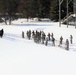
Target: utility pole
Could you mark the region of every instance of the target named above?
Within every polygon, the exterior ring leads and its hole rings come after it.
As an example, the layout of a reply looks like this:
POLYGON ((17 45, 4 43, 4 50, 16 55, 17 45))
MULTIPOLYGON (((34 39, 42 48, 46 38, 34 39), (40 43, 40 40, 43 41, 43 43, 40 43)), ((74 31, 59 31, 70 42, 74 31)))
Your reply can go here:
POLYGON ((68 27, 68 15, 69 17, 68 12, 68 0, 67 1, 67 29, 68 27))
POLYGON ((59 27, 61 27, 61 7, 60 0, 59 1, 59 27))
POLYGON ((75 20, 74 24, 76 29, 76 0, 74 0, 73 3, 73 10, 75 15, 75 19, 74 22, 75 20))
POLYGON ((64 0, 59 0, 59 27, 61 27, 61 5, 64 0))

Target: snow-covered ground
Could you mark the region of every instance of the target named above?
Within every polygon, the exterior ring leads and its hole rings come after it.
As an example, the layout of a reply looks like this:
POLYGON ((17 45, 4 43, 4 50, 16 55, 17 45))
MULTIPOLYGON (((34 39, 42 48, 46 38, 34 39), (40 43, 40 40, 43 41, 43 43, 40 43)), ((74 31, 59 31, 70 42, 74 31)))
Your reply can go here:
POLYGON ((0 29, 4 28, 4 34, 3 38, 0 38, 0 75, 76 75, 76 33, 75 35, 76 30, 75 28, 71 26, 69 28, 65 28, 68 26, 62 25, 62 27, 59 27, 58 24, 60 23, 54 22, 26 22, 23 20, 17 20, 12 22, 13 25, 8 25, 0 24, 0 29), (27 39, 26 35, 26 31, 30 29, 31 30, 34 30, 43 31, 47 34, 46 35, 50 32, 50 33, 54 33, 54 36, 56 40, 56 45, 55 47, 51 46, 50 42, 49 44, 50 45, 46 46, 42 44, 38 44, 34 43, 34 41, 32 39, 30 40, 27 39), (63 48, 58 47, 59 41, 60 36, 63 36, 63 41, 65 44, 66 39, 70 39, 70 35, 73 35, 73 44, 70 44, 70 48, 69 51, 68 51, 63 48), (25 33, 25 38, 23 39, 21 35, 22 33, 23 30, 25 33))

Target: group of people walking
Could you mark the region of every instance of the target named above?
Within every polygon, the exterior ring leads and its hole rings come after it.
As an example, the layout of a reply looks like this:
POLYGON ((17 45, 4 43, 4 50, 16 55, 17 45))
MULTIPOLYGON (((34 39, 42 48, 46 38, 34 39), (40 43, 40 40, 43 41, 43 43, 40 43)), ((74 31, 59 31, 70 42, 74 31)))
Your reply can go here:
MULTIPOLYGON (((32 38, 33 39, 35 43, 41 43, 46 45, 47 46, 49 41, 50 43, 51 41, 53 47, 54 46, 56 45, 56 39, 54 38, 54 34, 52 32, 51 34, 49 33, 46 35, 43 31, 39 31, 35 30, 37 31, 32 30, 34 31, 28 30, 26 33, 28 39, 30 40, 32 38)), ((65 45, 65 49, 68 50, 69 50, 69 40, 67 39, 66 38, 65 45)), ((62 46, 63 42, 63 37, 61 36, 59 40, 59 46, 62 46)), ((73 37, 74 36, 70 35, 70 43, 72 44, 73 42, 73 37)), ((22 30, 22 38, 25 38, 24 33, 22 30)))

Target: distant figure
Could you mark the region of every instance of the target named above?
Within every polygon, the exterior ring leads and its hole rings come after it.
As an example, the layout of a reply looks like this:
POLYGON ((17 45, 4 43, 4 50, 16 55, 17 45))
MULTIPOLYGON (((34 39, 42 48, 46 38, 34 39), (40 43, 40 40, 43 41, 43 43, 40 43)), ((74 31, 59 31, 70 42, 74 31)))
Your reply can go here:
POLYGON ((26 31, 28 32, 26 33, 29 40, 30 40, 31 36, 31 30, 28 30, 30 31, 26 31))
POLYGON ((45 44, 47 47, 48 43, 49 38, 47 36, 45 39, 45 44))
POLYGON ((48 35, 48 40, 50 40, 50 36, 51 36, 49 32, 48 34, 47 37, 48 35))
POLYGON ((73 37, 74 36, 70 35, 70 42, 72 45, 73 41, 73 37))
POLYGON ((53 36, 52 41, 53 44, 51 45, 55 46, 55 38, 53 36))
POLYGON ((22 38, 24 38, 24 32, 22 30, 22 38))
POLYGON ((0 31, 0 36, 2 39, 4 32, 4 30, 2 28, 0 31))
POLYGON ((69 50, 69 42, 67 38, 66 41, 66 45, 65 43, 66 47, 66 48, 64 49, 69 50))
POLYGON ((32 32, 32 38, 34 38, 35 34, 34 29, 32 32))
POLYGON ((52 32, 51 35, 51 40, 52 40, 54 36, 52 32))
POLYGON ((42 34, 42 44, 44 44, 45 38, 46 36, 44 32, 42 34))
POLYGON ((60 40, 60 45, 62 45, 63 37, 61 35, 60 40))

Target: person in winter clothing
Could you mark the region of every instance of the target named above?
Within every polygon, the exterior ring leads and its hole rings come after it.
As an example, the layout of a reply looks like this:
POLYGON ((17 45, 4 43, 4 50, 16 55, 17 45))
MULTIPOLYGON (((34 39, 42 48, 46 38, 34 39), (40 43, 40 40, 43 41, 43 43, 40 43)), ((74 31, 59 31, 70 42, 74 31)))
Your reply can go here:
POLYGON ((53 33, 51 33, 51 39, 52 41, 54 36, 53 33))
POLYGON ((2 28, 0 31, 0 36, 2 39, 4 32, 4 30, 2 28))
POLYGON ((70 35, 70 42, 72 45, 73 41, 73 37, 74 36, 70 35))
POLYGON ((22 30, 22 38, 24 38, 24 32, 22 30))
POLYGON ((53 36, 52 41, 53 44, 51 45, 55 46, 55 38, 53 36))
POLYGON ((69 42, 67 38, 66 41, 66 48, 64 49, 69 50, 69 42))
POLYGON ((62 45, 63 37, 61 35, 60 40, 60 45, 62 45))
POLYGON ((48 35, 48 40, 50 40, 50 36, 51 36, 49 32, 48 34, 47 37, 48 35))

